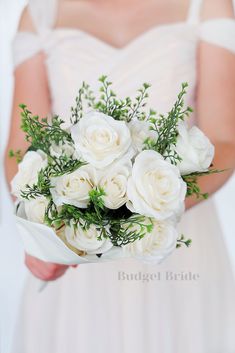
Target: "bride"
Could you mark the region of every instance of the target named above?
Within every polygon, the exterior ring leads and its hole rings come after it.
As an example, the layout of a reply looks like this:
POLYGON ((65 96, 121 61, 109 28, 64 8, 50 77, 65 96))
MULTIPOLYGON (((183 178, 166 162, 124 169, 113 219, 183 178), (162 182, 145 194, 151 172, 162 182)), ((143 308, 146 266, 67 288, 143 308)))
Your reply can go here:
MULTIPOLYGON (((189 85, 187 103, 195 108, 194 119, 216 146, 215 168, 231 168, 228 172, 204 178, 201 183, 202 190, 213 193, 227 181, 235 165, 235 124, 234 120, 235 100, 235 27, 232 0, 54 0, 30 0, 22 15, 14 43, 15 83, 11 129, 7 149, 28 149, 20 128, 18 104, 24 102, 35 113, 43 117, 51 113, 67 116, 78 88, 84 79, 94 87, 96 79, 103 74, 108 75, 119 95, 131 96, 142 83, 148 81, 152 85, 149 105, 164 113, 171 107, 182 81, 187 81, 189 85)), ((131 259, 103 264, 88 264, 74 268, 43 262, 26 254, 25 261, 31 273, 26 284, 13 350, 14 353, 72 353, 76 352, 93 353, 145 353, 234 353, 235 345, 234 329, 235 325, 235 287, 221 229, 212 199, 197 205, 197 200, 191 199, 187 201, 188 209, 179 229, 192 238, 193 242, 191 249, 179 249, 160 266, 145 265, 131 259), (36 277, 50 282, 44 291, 39 293, 36 277)), ((17 171, 15 162, 6 158, 6 174, 9 182, 17 171)))

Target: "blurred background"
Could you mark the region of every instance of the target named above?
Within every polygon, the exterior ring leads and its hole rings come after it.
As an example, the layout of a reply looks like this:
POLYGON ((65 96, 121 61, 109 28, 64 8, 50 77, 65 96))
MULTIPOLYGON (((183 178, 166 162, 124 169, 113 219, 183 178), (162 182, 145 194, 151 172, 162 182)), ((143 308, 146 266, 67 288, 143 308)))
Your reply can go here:
MULTIPOLYGON (((1 109, 0 114, 0 161, 1 165, 0 170, 0 353, 8 353, 12 334, 16 317, 17 308, 20 304, 20 299, 23 294, 23 286, 26 273, 24 266, 24 257, 22 245, 16 230, 12 213, 13 209, 5 182, 4 178, 3 159, 4 150, 7 139, 9 126, 13 84, 11 50, 11 42, 17 27, 21 11, 26 1, 20 0, 0 0, 0 78, 0 105, 1 109)), ((234 211, 235 185, 235 177, 233 177, 222 190, 221 190, 214 196, 224 236, 229 252, 232 265, 235 273, 235 215, 234 211)))

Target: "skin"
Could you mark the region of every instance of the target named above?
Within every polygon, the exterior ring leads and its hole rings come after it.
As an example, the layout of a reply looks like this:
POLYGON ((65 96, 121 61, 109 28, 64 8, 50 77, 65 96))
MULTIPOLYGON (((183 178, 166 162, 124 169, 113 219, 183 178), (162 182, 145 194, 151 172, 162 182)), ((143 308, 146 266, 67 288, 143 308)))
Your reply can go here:
MULTIPOLYGON (((204 42, 200 42, 198 49, 198 62, 197 111, 198 126, 208 135, 215 147, 216 151, 214 162, 214 167, 220 169, 229 168, 229 171, 221 174, 204 177, 200 181, 201 190, 212 194, 222 186, 229 179, 235 167, 235 88, 235 55, 225 49, 204 42)), ((117 48, 122 48, 142 33, 147 31, 153 26, 169 23, 184 21, 187 16, 188 8, 188 0, 149 0, 145 1, 139 0, 65 0, 60 2, 56 27, 65 27, 78 28, 91 34, 117 48)), ((15 83, 10 134, 5 156, 5 164, 6 176, 8 184, 18 170, 15 160, 7 158, 9 149, 18 150, 19 146, 23 152, 28 147, 20 128, 19 103, 26 102, 32 112, 42 117, 49 115, 51 108, 51 101, 46 72, 44 53, 39 53, 17 67, 15 71, 15 83)), ((38 278, 49 281, 55 280, 64 274, 69 266, 47 263, 26 254, 25 262, 30 271, 38 278)), ((225 17, 233 18, 232 0, 204 0, 201 16, 202 20, 225 17)), ((26 7, 20 22, 19 30, 36 32, 26 7)), ((198 201, 193 198, 186 200, 187 209, 194 206, 198 201)))

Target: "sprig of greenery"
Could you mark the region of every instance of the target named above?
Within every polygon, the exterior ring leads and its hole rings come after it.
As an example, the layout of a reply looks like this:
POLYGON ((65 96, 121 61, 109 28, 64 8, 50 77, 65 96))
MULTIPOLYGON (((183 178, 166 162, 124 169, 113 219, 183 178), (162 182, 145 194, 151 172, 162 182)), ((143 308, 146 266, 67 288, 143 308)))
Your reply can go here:
POLYGON ((97 187, 93 189, 89 192, 90 204, 89 203, 88 207, 93 204, 96 209, 100 212, 100 210, 104 210, 105 207, 103 198, 106 194, 104 190, 102 188, 98 187, 97 187))
POLYGON ((21 197, 28 200, 33 199, 37 199, 35 198, 43 196, 48 197, 50 197, 50 169, 47 167, 42 169, 38 172, 38 176, 37 183, 33 184, 32 186, 28 185, 27 184, 25 190, 21 191, 21 197))
POLYGON ((90 89, 88 85, 84 84, 80 90, 76 99, 76 106, 72 108, 72 123, 75 124, 80 120, 83 114, 83 106, 86 101, 88 102, 88 107, 112 117, 116 120, 122 120, 128 122, 135 118, 143 120, 147 117, 146 113, 144 109, 148 95, 147 91, 150 86, 149 84, 145 83, 143 85, 138 91, 138 93, 133 102, 129 96, 123 99, 118 99, 116 94, 111 88, 112 82, 108 81, 107 76, 104 75, 99 78, 99 82, 101 83, 100 92, 100 96, 98 100, 95 100, 93 93, 90 89))
POLYGON ((48 163, 49 161, 48 167, 50 171, 50 177, 56 177, 61 176, 66 174, 70 174, 82 166, 87 164, 86 162, 76 159, 69 157, 65 155, 61 155, 60 157, 56 158, 49 157, 48 163))
POLYGON ((182 235, 177 239, 177 243, 176 248, 179 248, 183 246, 181 245, 185 245, 186 247, 190 247, 192 243, 192 240, 190 239, 185 239, 185 237, 186 236, 182 235))
POLYGON ((109 210, 105 207, 103 197, 106 195, 103 189, 99 187, 96 187, 89 192, 90 201, 88 205, 88 211, 95 214, 95 223, 100 232, 100 237, 99 235, 98 240, 102 240, 102 238, 106 238, 109 236, 108 235, 105 222, 104 223, 105 214, 109 210))
POLYGON ((38 116, 32 116, 32 113, 28 110, 26 105, 22 104, 19 106, 22 110, 21 114, 22 120, 21 129, 25 132, 26 140, 30 143, 33 148, 38 149, 42 151, 48 155, 50 155, 50 148, 53 142, 57 145, 62 142, 72 142, 71 135, 67 131, 62 129, 61 125, 65 122, 57 116, 52 117, 51 123, 48 122, 48 118, 44 118, 40 120, 38 116))
POLYGON ((146 112, 143 110, 146 106, 146 101, 149 96, 147 91, 151 86, 150 84, 146 83, 143 84, 143 85, 138 91, 139 94, 136 96, 135 101, 130 107, 130 109, 128 121, 130 121, 134 118, 136 118, 140 120, 145 120, 146 118, 146 112))
POLYGON ((209 169, 208 171, 204 172, 197 172, 182 176, 183 180, 186 182, 187 186, 187 192, 186 196, 189 197, 194 195, 198 199, 202 198, 203 199, 208 199, 209 195, 208 193, 204 193, 202 192, 198 183, 198 178, 209 175, 221 173, 225 171, 226 170, 209 169))
POLYGON ((145 148, 148 149, 154 150, 161 154, 164 158, 169 160, 172 164, 176 165, 180 161, 182 160, 178 153, 174 150, 174 146, 176 146, 178 133, 178 124, 179 120, 184 121, 187 116, 192 112, 192 108, 188 107, 184 110, 184 97, 187 92, 186 89, 189 85, 187 83, 183 83, 180 92, 172 110, 166 116, 161 114, 160 116, 156 116, 155 112, 151 111, 150 116, 148 120, 151 125, 150 130, 155 131, 157 136, 156 140, 151 138, 147 138, 145 142, 145 148))
POLYGON ((100 230, 100 235, 97 240, 100 240, 104 238, 108 238, 109 235, 107 231, 108 221, 105 217, 101 218, 98 216, 94 207, 90 207, 85 209, 81 209, 77 207, 72 205, 64 204, 58 212, 51 217, 46 218, 49 225, 54 227, 57 229, 64 225, 68 225, 69 226, 73 225, 75 228, 79 225, 83 230, 88 230, 91 225, 95 225, 98 230, 100 230))
POLYGON ((54 217, 50 217, 47 212, 47 221, 48 225, 55 227, 57 229, 64 225, 74 226, 75 228, 79 225, 82 229, 87 230, 91 225, 95 225, 98 230, 100 230, 100 235, 98 239, 106 238, 108 237, 107 228, 109 222, 105 215, 108 210, 104 205, 103 197, 106 193, 100 188, 95 188, 89 193, 90 201, 87 208, 79 208, 75 206, 67 204, 64 204, 58 212, 50 213, 54 217))
POLYGON ((73 107, 71 107, 71 116, 70 120, 73 125, 79 122, 79 121, 82 117, 84 113, 84 107, 85 101, 88 108, 89 107, 93 108, 95 104, 95 98, 94 94, 89 85, 85 82, 83 82, 81 87, 78 92, 78 95, 75 100, 77 104, 73 107))
POLYGON ((58 210, 52 198, 50 196, 49 198, 49 202, 45 212, 44 221, 48 226, 53 227, 57 230, 56 231, 60 229, 64 224, 65 223, 60 220, 59 219, 57 223, 56 220, 58 216, 58 210))
POLYGON ((122 246, 143 238, 147 233, 151 232, 153 228, 153 224, 151 219, 149 217, 149 223, 146 223, 146 217, 137 214, 133 214, 132 216, 126 219, 124 218, 119 220, 115 220, 111 221, 111 224, 109 237, 111 241, 114 246, 122 246))
POLYGON ((100 92, 100 96, 98 100, 94 102, 93 109, 101 112, 112 117, 116 120, 127 120, 129 109, 131 105, 131 99, 127 96, 123 101, 122 99, 118 99, 116 93, 111 89, 112 83, 113 82, 108 81, 107 76, 104 75, 99 78, 99 82, 101 83, 100 92))
POLYGON ((62 155, 58 158, 49 159, 49 163, 46 167, 41 169, 38 173, 38 177, 37 182, 31 186, 27 184, 25 190, 21 192, 21 196, 26 199, 33 199, 37 197, 42 196, 50 197, 51 179, 53 177, 58 177, 66 174, 70 174, 82 166, 86 164, 86 163, 76 159, 72 159, 64 155, 62 155))
POLYGON ((14 151, 11 149, 8 154, 10 158, 15 158, 17 163, 20 163, 22 160, 23 159, 22 152, 21 150, 14 151))

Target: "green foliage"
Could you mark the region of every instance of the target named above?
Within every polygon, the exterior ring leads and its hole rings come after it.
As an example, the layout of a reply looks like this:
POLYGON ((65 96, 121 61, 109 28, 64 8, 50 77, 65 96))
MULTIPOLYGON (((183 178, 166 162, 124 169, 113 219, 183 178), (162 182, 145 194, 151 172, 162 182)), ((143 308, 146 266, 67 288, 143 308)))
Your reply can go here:
POLYGON ((189 197, 194 195, 198 199, 203 198, 201 199, 206 199, 210 196, 208 195, 210 194, 201 192, 201 191, 200 187, 198 183, 198 179, 201 177, 219 173, 226 171, 224 170, 209 169, 208 171, 204 172, 197 172, 182 176, 183 180, 186 182, 187 186, 187 195, 185 196, 189 197))
POLYGON ((64 204, 59 211, 51 215, 47 216, 47 221, 48 225, 55 227, 57 229, 64 225, 69 225, 69 226, 73 225, 75 228, 79 225, 82 229, 87 230, 91 225, 95 225, 98 230, 100 230, 100 235, 98 239, 107 238, 108 236, 107 228, 108 224, 108 220, 103 216, 102 218, 100 212, 97 213, 97 208, 91 202, 88 208, 81 209, 77 207, 72 205, 64 204))
POLYGON ((48 155, 50 155, 50 148, 53 142, 57 145, 60 143, 68 142, 72 142, 71 135, 67 131, 62 129, 61 126, 64 121, 57 116, 52 117, 51 123, 48 122, 48 118, 44 118, 40 120, 38 116, 32 116, 32 113, 28 110, 26 105, 22 104, 20 106, 22 110, 21 114, 22 120, 21 128, 25 133, 26 142, 27 140, 35 150, 39 149, 48 155))
POLYGON ((46 213, 45 220, 48 225, 58 229, 65 225, 74 226, 75 228, 79 225, 82 229, 87 230, 91 225, 95 225, 100 232, 98 239, 109 238, 114 246, 122 246, 144 237, 147 233, 152 231, 153 227, 151 219, 149 219, 149 223, 146 223, 146 219, 143 215, 134 214, 127 218, 125 218, 129 215, 129 211, 124 206, 122 209, 122 214, 119 219, 116 215, 116 211, 105 208, 101 199, 104 194, 102 191, 98 191, 91 196, 91 200, 88 208, 82 209, 72 205, 64 204, 58 212, 52 200, 49 204, 46 213))
POLYGON ((116 120, 121 120, 129 122, 134 118, 142 119, 143 120, 147 117, 144 109, 148 95, 147 91, 150 85, 146 83, 137 91, 137 95, 133 101, 132 101, 130 97, 127 97, 123 99, 119 99, 116 94, 111 88, 112 82, 108 81, 107 76, 102 76, 98 79, 101 84, 100 91, 100 96, 98 100, 96 100, 93 92, 88 85, 84 83, 79 91, 76 100, 76 106, 71 108, 72 112, 71 122, 74 124, 78 122, 82 117, 84 113, 84 106, 103 113, 112 117, 116 120))
POLYGON ((58 158, 49 159, 49 162, 47 166, 39 171, 37 183, 36 183, 31 186, 26 184, 26 189, 21 192, 21 196, 26 199, 33 199, 40 196, 44 196, 49 197, 50 195, 50 191, 51 185, 50 181, 52 177, 56 177, 61 176, 65 174, 69 174, 73 172, 82 166, 87 164, 78 160, 74 160, 66 156, 61 156, 58 158))
POLYGON ((187 116, 192 112, 192 108, 188 107, 184 110, 184 97, 186 93, 187 83, 183 83, 181 90, 175 103, 171 111, 166 115, 159 115, 158 117, 154 111, 150 111, 150 115, 148 119, 151 125, 151 130, 156 132, 157 136, 155 140, 151 138, 147 138, 145 142, 145 148, 148 149, 154 150, 161 154, 164 158, 169 160, 172 164, 176 165, 181 159, 180 157, 174 149, 175 144, 176 145, 178 133, 178 124, 179 120, 184 121, 187 116))
POLYGON ((176 248, 179 248, 183 246, 181 245, 185 245, 186 247, 190 247, 192 243, 192 240, 190 239, 185 239, 185 237, 186 236, 182 235, 177 239, 177 243, 176 248))
POLYGON ((85 82, 83 82, 81 87, 78 92, 78 95, 75 100, 77 104, 73 107, 71 107, 71 112, 72 114, 70 120, 72 124, 75 124, 79 122, 79 121, 82 117, 84 113, 84 105, 86 102, 86 107, 90 107, 93 108, 95 104, 95 98, 94 94, 89 85, 85 82))
MULTIPOLYGON (((41 150, 47 155, 48 165, 39 171, 37 183, 31 186, 26 184, 26 189, 22 191, 21 196, 26 199, 37 198, 35 197, 43 196, 50 197, 50 181, 51 177, 55 177, 70 173, 71 173, 86 163, 72 157, 63 154, 58 157, 53 156, 50 151, 52 144, 58 145, 65 143, 73 143, 70 133, 60 127, 64 121, 57 116, 52 117, 51 122, 49 122, 47 117, 40 120, 38 116, 32 116, 31 112, 28 110, 26 105, 22 104, 20 106, 22 110, 21 117, 22 115, 22 123, 21 128, 25 133, 26 139, 30 144, 30 150, 41 150)), ((13 151, 10 151, 11 155, 14 155, 13 151)))
POLYGON ((109 236, 114 246, 121 246, 126 245, 142 238, 147 234, 151 232, 153 228, 153 224, 151 219, 149 217, 149 223, 146 224, 146 217, 137 214, 133 214, 132 216, 126 219, 124 218, 119 220, 115 220, 111 221, 110 234, 109 236))
POLYGON ((129 97, 123 100, 119 99, 118 99, 116 94, 111 88, 112 83, 107 80, 107 76, 102 76, 99 80, 101 84, 100 91, 100 96, 99 100, 94 102, 94 107, 93 105, 94 110, 97 110, 112 117, 117 120, 127 120, 128 112, 131 105, 131 101, 129 97))
POLYGON ((106 207, 104 205, 103 196, 105 196, 106 195, 103 189, 98 187, 93 189, 89 192, 90 202, 90 203, 94 205, 97 209, 102 210, 106 207))
POLYGON ((50 197, 50 171, 48 167, 44 168, 46 169, 41 169, 38 174, 38 178, 37 183, 32 185, 33 186, 27 185, 26 184, 26 189, 21 192, 21 197, 22 197, 28 200, 33 199, 34 199, 41 196, 50 197))
POLYGON ((61 220, 56 221, 58 217, 58 210, 51 197, 49 197, 49 202, 47 207, 45 213, 44 221, 48 226, 53 227, 57 230, 59 230, 64 224, 64 222, 61 222, 61 220))
POLYGON ((130 121, 134 118, 136 118, 140 120, 145 120, 146 118, 146 113, 144 110, 144 109, 146 106, 146 101, 149 96, 147 92, 151 85, 147 83, 144 83, 142 87, 138 90, 138 93, 133 104, 131 105, 131 109, 129 113, 129 117, 128 121, 130 121))
POLYGON ((21 162, 23 158, 21 150, 14 151, 11 149, 8 154, 10 158, 15 158, 17 163, 20 163, 21 162))

